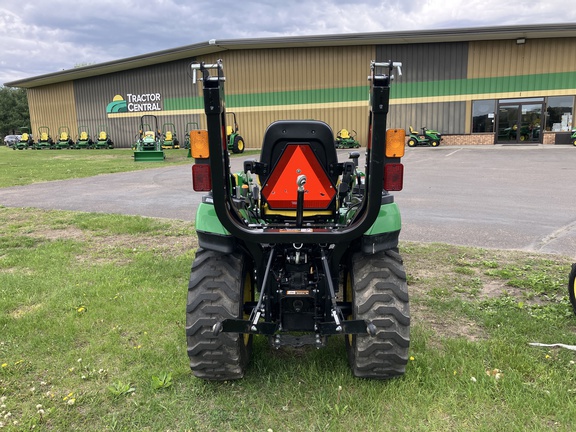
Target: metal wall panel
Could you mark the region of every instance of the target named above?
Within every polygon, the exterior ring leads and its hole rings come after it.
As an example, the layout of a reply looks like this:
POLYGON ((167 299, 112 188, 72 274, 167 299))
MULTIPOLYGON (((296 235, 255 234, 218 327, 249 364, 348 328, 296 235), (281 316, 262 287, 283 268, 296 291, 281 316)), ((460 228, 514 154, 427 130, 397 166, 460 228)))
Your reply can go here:
POLYGON ((192 84, 188 66, 191 60, 182 60, 130 71, 105 75, 94 78, 75 81, 74 85, 76 106, 78 113, 78 125, 88 125, 92 133, 96 133, 97 125, 106 125, 111 136, 117 147, 130 147, 137 135, 140 118, 143 114, 156 115, 161 129, 163 123, 174 123, 179 138, 182 142, 185 137, 184 128, 188 122, 199 122, 198 114, 185 114, 164 110, 163 105, 161 111, 123 113, 116 115, 108 115, 106 111, 107 107, 118 95, 126 100, 128 94, 136 95, 154 93, 160 93, 162 98, 161 105, 165 104, 167 99, 192 97, 197 96, 197 87, 192 84))
POLYGON ((378 46, 376 49, 378 62, 390 60, 403 62, 403 75, 393 82, 393 91, 397 90, 395 99, 391 107, 389 123, 390 127, 404 128, 407 132, 411 126, 418 130, 422 127, 438 130, 442 133, 457 134, 465 133, 465 102, 450 101, 450 95, 455 93, 454 84, 466 78, 468 65, 468 42, 415 44, 378 46), (406 83, 412 83, 410 87, 416 96, 429 94, 440 95, 434 102, 428 101, 426 97, 420 98, 419 103, 402 100, 406 83))
POLYGON ((524 44, 517 44, 515 40, 483 41, 469 42, 469 55, 468 78, 504 77, 508 76, 573 72, 576 56, 576 38, 558 38, 556 39, 526 39, 524 44))
POLYGON ((338 130, 344 128, 357 131, 359 140, 364 144, 367 138, 368 84, 369 64, 375 57, 374 46, 354 46, 349 47, 299 48, 242 50, 222 52, 212 56, 198 57, 202 61, 212 63, 218 58, 223 59, 226 78, 227 110, 236 112, 240 131, 248 148, 260 148, 265 130, 272 121, 287 119, 315 119, 327 122, 336 134, 338 130))
POLYGON ((30 113, 32 133, 36 141, 38 138, 38 128, 41 126, 48 126, 52 138, 56 139, 58 134, 58 129, 62 126, 67 126, 70 130, 70 134, 74 137, 76 133, 76 113, 74 99, 73 82, 55 84, 50 86, 28 89, 27 94, 30 113))
POLYGON ((383 45, 376 47, 377 61, 401 61, 403 65, 403 75, 401 79, 404 83, 415 82, 440 81, 446 80, 463 79, 467 78, 468 56, 468 42, 449 42, 443 43, 392 45, 383 45))

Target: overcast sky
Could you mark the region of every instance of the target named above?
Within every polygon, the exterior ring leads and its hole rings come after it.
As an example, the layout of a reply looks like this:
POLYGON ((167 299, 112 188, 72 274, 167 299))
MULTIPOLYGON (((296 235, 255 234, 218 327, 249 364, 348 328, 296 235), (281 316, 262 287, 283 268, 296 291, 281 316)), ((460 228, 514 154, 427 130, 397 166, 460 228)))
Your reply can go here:
POLYGON ((413 30, 576 22, 576 9, 570 0, 284 0, 27 0, 1 0, 0 5, 0 84, 84 65, 105 62, 216 39, 232 39, 350 33, 383 32, 413 30))

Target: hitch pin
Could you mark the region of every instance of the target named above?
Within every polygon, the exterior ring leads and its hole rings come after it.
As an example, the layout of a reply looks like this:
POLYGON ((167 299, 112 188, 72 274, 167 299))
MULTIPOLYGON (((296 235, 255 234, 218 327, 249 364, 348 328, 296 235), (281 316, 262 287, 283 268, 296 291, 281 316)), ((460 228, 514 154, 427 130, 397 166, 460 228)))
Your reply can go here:
POLYGON ((257 324, 259 320, 261 315, 261 311, 259 309, 256 313, 252 322, 252 325, 250 329, 251 331, 256 332, 257 330, 257 324))
POLYGON ((336 324, 336 331, 341 332, 342 330, 342 328, 341 323, 336 310, 334 309, 332 309, 332 315, 336 324))

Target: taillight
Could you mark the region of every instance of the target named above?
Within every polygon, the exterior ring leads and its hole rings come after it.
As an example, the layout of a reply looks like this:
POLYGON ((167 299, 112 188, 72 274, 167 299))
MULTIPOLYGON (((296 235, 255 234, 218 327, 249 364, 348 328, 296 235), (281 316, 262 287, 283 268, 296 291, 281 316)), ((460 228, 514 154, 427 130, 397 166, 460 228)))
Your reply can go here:
POLYGON ((192 166, 192 175, 193 187, 194 191, 199 192, 206 192, 212 190, 211 177, 211 170, 209 164, 196 164, 192 166))
POLYGON ((193 158, 198 159, 204 159, 209 158, 208 130, 191 130, 190 133, 190 138, 191 154, 193 158))
POLYGON ((386 132, 386 143, 385 156, 389 158, 403 157, 405 152, 405 133, 404 129, 388 129, 386 132))
POLYGON ((192 179, 194 192, 206 192, 212 190, 211 177, 211 171, 209 161, 209 147, 208 134, 207 130, 192 130, 190 133, 190 145, 191 155, 195 160, 196 164, 192 165, 192 179))
POLYGON ((386 191, 398 191, 402 190, 403 186, 403 173, 404 169, 403 164, 399 163, 390 163, 385 165, 384 170, 384 186, 383 186, 386 191))

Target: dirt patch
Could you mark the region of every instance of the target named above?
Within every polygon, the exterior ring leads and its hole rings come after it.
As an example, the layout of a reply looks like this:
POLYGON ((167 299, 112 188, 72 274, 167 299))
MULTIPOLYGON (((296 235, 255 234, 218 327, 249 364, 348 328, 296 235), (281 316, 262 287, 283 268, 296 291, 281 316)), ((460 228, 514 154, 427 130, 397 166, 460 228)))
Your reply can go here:
POLYGON ((431 330, 440 337, 449 338, 464 338, 471 342, 488 339, 488 334, 476 323, 459 316, 451 314, 440 314, 423 305, 416 303, 411 303, 411 324, 420 326, 427 330, 431 330))

